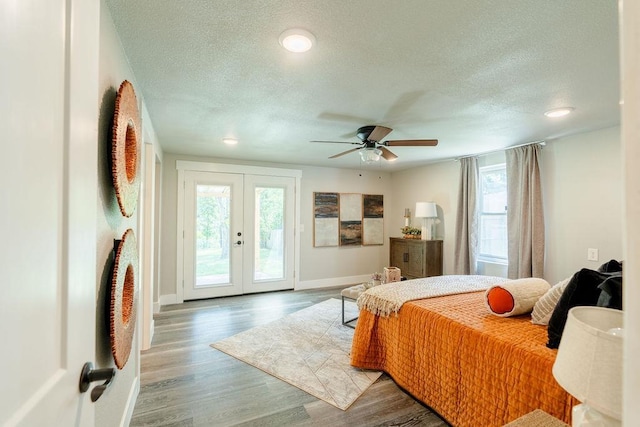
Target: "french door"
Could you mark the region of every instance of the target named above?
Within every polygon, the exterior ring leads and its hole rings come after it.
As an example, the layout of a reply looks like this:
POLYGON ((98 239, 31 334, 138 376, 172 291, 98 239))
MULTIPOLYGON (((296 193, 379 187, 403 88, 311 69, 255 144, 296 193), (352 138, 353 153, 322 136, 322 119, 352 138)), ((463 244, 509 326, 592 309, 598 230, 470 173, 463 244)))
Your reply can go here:
POLYGON ((184 171, 183 276, 184 300, 207 298, 294 288, 294 245, 295 179, 291 177, 268 176, 232 173, 184 171))

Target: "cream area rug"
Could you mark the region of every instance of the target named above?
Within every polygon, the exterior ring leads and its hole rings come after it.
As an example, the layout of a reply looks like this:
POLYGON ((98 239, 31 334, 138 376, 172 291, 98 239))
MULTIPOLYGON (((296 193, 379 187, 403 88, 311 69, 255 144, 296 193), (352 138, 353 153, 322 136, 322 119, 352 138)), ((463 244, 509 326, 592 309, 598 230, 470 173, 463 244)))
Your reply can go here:
MULTIPOLYGON (((382 373, 358 369, 350 366, 350 353, 353 334, 354 330, 341 324, 341 301, 337 299, 331 299, 304 309, 265 325, 259 326, 212 344, 211 346, 301 389, 314 396, 345 411, 382 373)), ((345 315, 352 317, 357 313, 355 303, 347 303, 349 309, 345 315)))

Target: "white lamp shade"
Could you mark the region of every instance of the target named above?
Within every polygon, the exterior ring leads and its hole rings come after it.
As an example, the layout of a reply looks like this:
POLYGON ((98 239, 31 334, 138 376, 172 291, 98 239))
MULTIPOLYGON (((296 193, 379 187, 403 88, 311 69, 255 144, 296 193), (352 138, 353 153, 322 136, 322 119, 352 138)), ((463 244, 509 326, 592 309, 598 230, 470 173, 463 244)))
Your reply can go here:
POLYGON ((437 210, 435 202, 417 202, 415 210, 415 217, 418 218, 422 217, 423 218, 430 218, 437 217, 437 210))
POLYGON ((567 392, 594 409, 617 420, 621 420, 622 402, 622 357, 623 337, 607 331, 623 327, 623 311, 599 307, 575 307, 570 310, 552 371, 556 380, 567 392))

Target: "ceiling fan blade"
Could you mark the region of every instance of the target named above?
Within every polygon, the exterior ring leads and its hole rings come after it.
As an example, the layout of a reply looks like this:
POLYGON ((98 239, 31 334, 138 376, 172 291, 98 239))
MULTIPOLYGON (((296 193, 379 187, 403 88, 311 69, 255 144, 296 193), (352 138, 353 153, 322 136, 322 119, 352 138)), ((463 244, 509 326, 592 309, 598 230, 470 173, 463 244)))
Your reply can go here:
POLYGON ((421 139, 419 140, 389 140, 384 142, 384 146, 435 146, 439 143, 437 139, 421 139))
POLYGON ((392 161, 398 158, 396 157, 399 157, 385 147, 383 146, 379 146, 378 149, 382 151, 382 157, 386 159, 388 161, 392 161))
POLYGON ((345 144, 362 145, 362 142, 357 142, 339 141, 332 141, 318 140, 314 140, 309 142, 320 143, 340 143, 345 144))
POLYGON ((339 157, 347 154, 361 149, 362 148, 354 148, 340 153, 329 157, 329 159, 331 159, 339 157))
POLYGON ((389 134, 393 129, 387 127, 381 126, 376 126, 372 132, 370 134, 368 138, 369 141, 374 141, 378 142, 382 140, 385 136, 389 134))

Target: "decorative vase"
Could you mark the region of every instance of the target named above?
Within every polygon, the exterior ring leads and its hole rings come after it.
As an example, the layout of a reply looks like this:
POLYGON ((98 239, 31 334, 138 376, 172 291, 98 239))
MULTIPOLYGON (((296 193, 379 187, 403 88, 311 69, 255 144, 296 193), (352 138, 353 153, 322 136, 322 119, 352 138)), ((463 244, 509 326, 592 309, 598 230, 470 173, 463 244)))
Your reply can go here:
POLYGON ((379 285, 381 284, 381 280, 372 280, 373 285, 374 287, 379 285))

